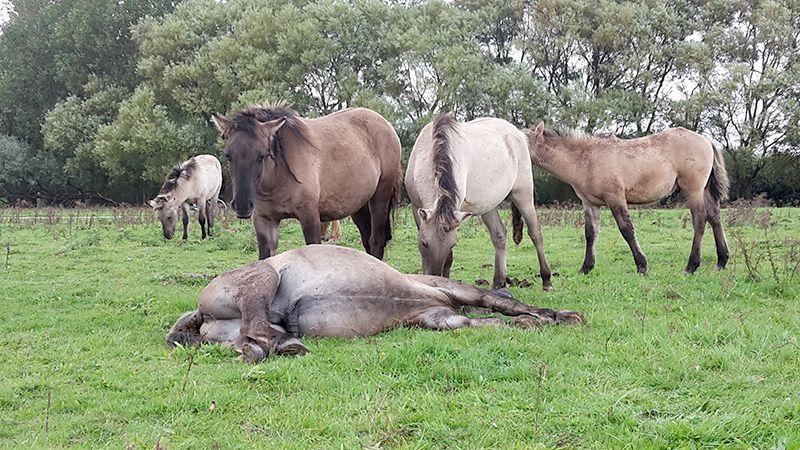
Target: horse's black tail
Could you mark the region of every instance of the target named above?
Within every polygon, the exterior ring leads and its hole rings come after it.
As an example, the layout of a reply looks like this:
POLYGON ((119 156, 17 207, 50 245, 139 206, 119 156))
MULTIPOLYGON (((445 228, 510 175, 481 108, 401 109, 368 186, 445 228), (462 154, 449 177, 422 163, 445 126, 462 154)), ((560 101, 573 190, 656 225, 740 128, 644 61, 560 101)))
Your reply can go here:
POLYGON ((721 148, 717 145, 713 145, 714 156, 712 168, 706 187, 713 199, 717 202, 725 201, 728 197, 729 193, 729 179, 724 159, 721 148))
POLYGON ((512 218, 513 240, 516 245, 519 245, 522 240, 523 236, 523 223, 520 211, 518 209, 515 204, 512 203, 511 206, 512 218))
POLYGON ((399 163, 395 182, 393 186, 393 190, 389 200, 389 204, 386 223, 384 232, 385 236, 385 241, 388 242, 392 239, 392 223, 393 213, 401 198, 401 192, 403 180, 403 172, 402 163, 399 163))

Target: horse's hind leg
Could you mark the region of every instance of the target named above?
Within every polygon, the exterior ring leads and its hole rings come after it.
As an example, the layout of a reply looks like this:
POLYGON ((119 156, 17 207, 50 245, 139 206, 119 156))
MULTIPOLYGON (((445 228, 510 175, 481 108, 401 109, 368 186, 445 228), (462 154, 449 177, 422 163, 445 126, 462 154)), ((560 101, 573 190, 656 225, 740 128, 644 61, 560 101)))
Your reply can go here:
POLYGON ((490 326, 505 326, 505 322, 501 319, 497 318, 486 318, 472 319, 457 313, 450 308, 442 306, 443 307, 434 307, 426 310, 414 319, 411 324, 419 327, 437 330, 452 330, 467 327, 490 326))
POLYGON ((206 211, 207 221, 207 230, 208 236, 212 236, 212 230, 214 225, 215 217, 218 211, 218 196, 214 196, 206 201, 207 205, 206 211))
POLYGON ((200 333, 200 328, 203 323, 203 315, 197 310, 184 313, 173 326, 168 333, 166 337, 166 344, 169 348, 173 348, 178 345, 185 346, 190 346, 199 345, 205 342, 200 333))
POLYGON ((617 224, 621 234, 628 244, 630 248, 639 273, 645 274, 648 271, 646 258, 636 239, 634 226, 630 217, 628 210, 627 205, 623 200, 619 202, 609 202, 608 205, 617 224))
POLYGON ((455 302, 460 305, 486 308, 507 316, 518 316, 523 315, 534 316, 542 322, 553 323, 585 323, 583 316, 579 313, 566 310, 556 311, 545 308, 538 308, 522 303, 515 299, 497 292, 488 291, 456 281, 429 275, 406 275, 410 278, 443 291, 455 302))
POLYGON ((600 223, 600 207, 595 205, 590 204, 584 201, 583 203, 585 226, 586 252, 584 261, 579 273, 587 274, 595 267, 596 245, 596 241, 599 233, 600 223))
POLYGON ((506 255, 506 229, 500 219, 497 209, 494 209, 481 216, 489 232, 495 251, 495 269, 493 283, 493 288, 497 289, 505 286, 507 274, 506 255))
POLYGON ((362 208, 351 216, 360 233, 362 245, 364 246, 366 252, 371 254, 370 249, 371 222, 370 211, 368 205, 364 205, 362 208))
POLYGON ((201 229, 201 239, 205 239, 207 235, 206 228, 206 220, 207 206, 205 201, 198 201, 198 219, 201 229))
POLYGON ((369 202, 369 210, 371 218, 371 230, 369 240, 370 254, 383 261, 385 247, 387 242, 387 235, 391 234, 386 232, 389 225, 389 210, 392 192, 393 184, 379 184, 373 197, 369 202))
POLYGON ((536 249, 540 270, 540 274, 542 279, 543 289, 546 291, 552 290, 551 277, 551 272, 546 261, 542 237, 540 227, 534 206, 533 191, 532 187, 528 190, 521 190, 512 192, 512 200, 521 214, 528 229, 529 236, 533 242, 536 249))
POLYGON ((707 190, 704 195, 707 219, 712 228, 715 240, 717 256, 717 267, 720 271, 725 268, 729 258, 729 252, 726 237, 722 226, 720 206, 719 202, 711 198, 710 194, 707 190))
POLYGON ((694 236, 691 250, 685 273, 690 274, 694 273, 701 263, 701 250, 704 231, 707 219, 706 208, 703 191, 695 191, 693 192, 685 192, 691 213, 694 232, 694 236))

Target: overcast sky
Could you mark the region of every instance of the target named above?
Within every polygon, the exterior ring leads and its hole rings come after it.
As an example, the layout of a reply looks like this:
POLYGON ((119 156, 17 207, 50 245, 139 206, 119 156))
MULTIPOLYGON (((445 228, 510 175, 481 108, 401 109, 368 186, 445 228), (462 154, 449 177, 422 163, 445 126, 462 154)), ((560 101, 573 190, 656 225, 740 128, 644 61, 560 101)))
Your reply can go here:
POLYGON ((8 19, 8 14, 10 9, 12 8, 10 0, 0 0, 0 25, 4 24, 8 19))

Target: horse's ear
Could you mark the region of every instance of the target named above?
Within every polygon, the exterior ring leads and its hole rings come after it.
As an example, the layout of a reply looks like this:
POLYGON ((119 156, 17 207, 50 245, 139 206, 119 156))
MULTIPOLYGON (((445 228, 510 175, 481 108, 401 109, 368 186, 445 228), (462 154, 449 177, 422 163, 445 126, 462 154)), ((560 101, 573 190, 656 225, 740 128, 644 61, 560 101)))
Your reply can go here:
POLYGON ((275 133, 284 125, 286 121, 286 117, 280 117, 280 118, 264 122, 258 122, 258 128, 261 134, 265 137, 270 137, 275 133))
POLYGON ((229 132, 233 125, 233 121, 229 119, 223 115, 215 112, 216 113, 212 113, 212 117, 211 120, 214 124, 222 137, 226 138, 229 132))
POLYGON ((471 212, 464 212, 458 211, 453 214, 458 221, 460 223, 467 218, 473 215, 471 212))
POLYGON ((433 210, 431 209, 424 209, 420 208, 418 211, 420 217, 422 221, 428 221, 433 215, 433 210))
POLYGON ((532 133, 534 136, 538 137, 542 135, 544 131, 544 125, 543 121, 541 121, 533 128, 532 133))
POLYGON ((156 208, 157 206, 157 205, 156 201, 152 200, 149 200, 147 204, 153 208, 156 208))

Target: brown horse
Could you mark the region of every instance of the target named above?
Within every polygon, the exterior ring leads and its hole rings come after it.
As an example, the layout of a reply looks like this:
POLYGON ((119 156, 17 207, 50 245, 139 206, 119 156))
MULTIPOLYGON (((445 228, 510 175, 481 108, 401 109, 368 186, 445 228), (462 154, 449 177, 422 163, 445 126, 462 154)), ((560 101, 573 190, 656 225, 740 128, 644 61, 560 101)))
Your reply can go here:
POLYGON ((720 215, 720 202, 727 198, 729 182, 721 151, 706 138, 697 133, 678 127, 637 139, 619 139, 613 136, 600 138, 574 131, 545 129, 541 122, 533 129, 524 130, 528 137, 530 153, 533 163, 571 185, 583 204, 585 219, 586 253, 580 273, 588 273, 595 265, 595 242, 600 228, 600 205, 608 205, 622 235, 629 245, 639 273, 647 273, 647 261, 636 239, 627 204, 646 204, 655 202, 667 196, 679 187, 685 196, 691 212, 694 231, 694 240, 685 273, 693 273, 700 264, 700 250, 706 222, 710 224, 714 233, 719 269, 723 269, 728 261, 729 253, 720 215))
POLYGON ((279 222, 286 218, 296 218, 300 220, 306 244, 321 243, 321 221, 331 221, 351 216, 358 228, 366 251, 377 258, 383 259, 385 245, 391 238, 390 214, 398 199, 402 177, 400 141, 391 124, 376 112, 361 108, 343 110, 318 119, 306 119, 281 104, 273 106, 251 108, 238 112, 230 119, 215 113, 212 119, 225 142, 224 153, 229 162, 233 193, 232 206, 239 218, 252 218, 259 246, 259 260, 276 254, 279 222))
POLYGON ((329 242, 333 244, 339 244, 341 241, 341 226, 339 220, 328 222, 323 222, 321 226, 321 239, 324 241, 329 242), (329 224, 330 226, 330 234, 329 231, 329 224))

